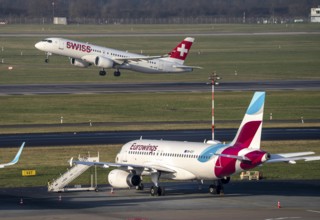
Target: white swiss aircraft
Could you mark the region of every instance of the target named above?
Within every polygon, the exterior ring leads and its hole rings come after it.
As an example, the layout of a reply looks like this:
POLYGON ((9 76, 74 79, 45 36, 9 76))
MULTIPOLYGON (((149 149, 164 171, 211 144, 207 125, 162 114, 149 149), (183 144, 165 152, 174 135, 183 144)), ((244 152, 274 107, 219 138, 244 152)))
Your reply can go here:
POLYGON ((19 150, 16 155, 12 161, 8 163, 0 164, 0 168, 4 168, 8 166, 10 166, 16 164, 19 160, 21 154, 25 144, 25 142, 23 142, 19 150))
POLYGON ((126 69, 146 73, 170 73, 191 72, 195 68, 202 68, 200 67, 183 65, 186 58, 194 41, 194 38, 188 37, 181 42, 169 53, 163 56, 146 56, 113 49, 67 39, 59 38, 47 38, 35 44, 35 47, 40 50, 46 52, 47 57, 46 57, 45 62, 49 62, 49 56, 55 54, 69 57, 72 65, 85 68, 94 65, 101 68, 99 75, 106 75, 106 69, 115 68, 114 76, 120 76, 120 69, 126 69))
POLYGON ((165 189, 159 185, 159 179, 186 180, 197 180, 201 182, 208 180, 213 182, 209 187, 209 192, 213 194, 220 194, 223 190, 223 184, 230 182, 230 176, 241 171, 251 169, 264 163, 285 162, 293 164, 298 160, 311 161, 316 160, 320 160, 320 156, 306 156, 314 154, 314 152, 299 152, 293 153, 271 154, 260 149, 265 93, 266 92, 256 92, 253 97, 235 137, 233 141, 227 144, 223 144, 217 141, 211 141, 211 143, 156 140, 136 140, 126 143, 116 157, 115 163, 103 162, 70 161, 70 163, 101 166, 106 168, 111 167, 116 167, 108 174, 108 180, 112 187, 117 188, 125 188, 134 186, 138 189, 143 189, 141 176, 146 175, 151 175, 151 179, 154 185, 152 186, 150 191, 151 195, 164 195, 165 189))

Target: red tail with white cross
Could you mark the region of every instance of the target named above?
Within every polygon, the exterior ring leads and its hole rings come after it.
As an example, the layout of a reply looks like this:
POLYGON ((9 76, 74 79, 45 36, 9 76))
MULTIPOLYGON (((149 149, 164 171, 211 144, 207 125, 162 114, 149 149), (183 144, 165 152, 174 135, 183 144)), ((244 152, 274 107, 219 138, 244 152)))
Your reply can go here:
POLYGON ((181 64, 183 64, 183 63, 187 56, 194 41, 194 38, 188 37, 187 37, 174 48, 169 54, 171 59, 174 59, 176 63, 177 62, 181 64))

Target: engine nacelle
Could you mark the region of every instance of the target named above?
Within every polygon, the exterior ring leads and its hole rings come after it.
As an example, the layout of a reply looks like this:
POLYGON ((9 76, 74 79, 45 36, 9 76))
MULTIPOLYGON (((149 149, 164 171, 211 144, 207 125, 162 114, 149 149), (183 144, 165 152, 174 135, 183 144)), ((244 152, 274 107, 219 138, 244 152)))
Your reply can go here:
POLYGON ((139 185, 141 182, 141 178, 139 175, 133 174, 127 171, 118 169, 114 169, 109 173, 108 178, 109 184, 116 188, 126 188, 139 185))
POLYGON ((89 64, 91 63, 87 63, 87 62, 80 59, 72 58, 70 58, 70 63, 75 66, 85 68, 91 65, 89 64))
POLYGON ((96 66, 104 68, 112 68, 114 66, 114 62, 111 60, 107 58, 98 56, 95 58, 95 62, 94 62, 96 66))

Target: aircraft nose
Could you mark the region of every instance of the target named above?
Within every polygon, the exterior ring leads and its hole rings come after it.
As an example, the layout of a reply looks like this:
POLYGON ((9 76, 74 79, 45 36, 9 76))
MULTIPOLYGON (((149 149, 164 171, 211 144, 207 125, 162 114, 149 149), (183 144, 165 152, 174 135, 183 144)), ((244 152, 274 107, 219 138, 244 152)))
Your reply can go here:
POLYGON ((37 42, 35 45, 36 48, 40 50, 41 48, 41 42, 37 42))

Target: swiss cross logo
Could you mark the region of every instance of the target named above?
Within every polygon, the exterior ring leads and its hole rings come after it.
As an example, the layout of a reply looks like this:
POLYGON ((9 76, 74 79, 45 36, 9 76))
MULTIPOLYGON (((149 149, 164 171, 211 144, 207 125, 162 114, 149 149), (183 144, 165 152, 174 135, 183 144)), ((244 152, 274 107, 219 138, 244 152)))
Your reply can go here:
POLYGON ((170 57, 171 58, 175 59, 175 63, 177 60, 178 62, 183 62, 186 58, 188 54, 193 42, 193 38, 187 38, 182 41, 169 53, 170 57))
POLYGON ((188 49, 184 48, 186 47, 185 44, 182 44, 181 47, 178 47, 177 50, 178 51, 180 52, 180 56, 183 57, 185 53, 188 53, 188 49))

